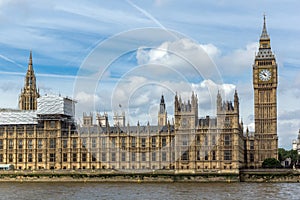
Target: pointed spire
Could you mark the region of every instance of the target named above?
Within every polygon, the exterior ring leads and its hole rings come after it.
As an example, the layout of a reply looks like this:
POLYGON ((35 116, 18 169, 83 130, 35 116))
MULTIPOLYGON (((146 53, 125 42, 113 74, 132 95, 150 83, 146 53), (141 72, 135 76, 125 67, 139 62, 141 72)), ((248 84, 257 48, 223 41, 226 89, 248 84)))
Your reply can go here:
POLYGON ((19 108, 22 110, 36 110, 37 108, 37 98, 39 98, 39 91, 36 86, 36 80, 33 68, 32 59, 32 51, 30 51, 28 66, 28 69, 25 78, 25 82, 24 87, 21 93, 19 100, 19 108))
POLYGON ((32 71, 33 69, 32 64, 33 66, 32 61, 32 52, 30 49, 30 53, 28 67, 28 71, 32 71))
POLYGON ((159 112, 160 114, 164 114, 166 110, 165 102, 163 94, 161 97, 160 106, 159 112))
POLYGON ((236 89, 235 91, 234 98, 234 102, 238 102, 239 100, 238 94, 236 89))
POLYGON ((262 60, 266 58, 274 58, 274 54, 273 56, 271 49, 270 38, 267 32, 266 23, 266 18, 264 14, 264 20, 262 33, 259 42, 259 51, 256 56, 256 59, 258 59, 262 60))
POLYGON ((266 22, 265 13, 264 16, 264 21, 262 33, 260 38, 261 40, 264 39, 262 40, 269 39, 270 39, 268 33, 267 34, 266 22))
POLYGON ((218 89, 217 98, 217 109, 220 109, 222 105, 222 98, 219 90, 218 89))
POLYGON ((217 98, 220 99, 221 99, 221 95, 219 90, 218 89, 217 98))
POLYGON ((164 104, 164 95, 162 93, 161 100, 161 104, 164 104))

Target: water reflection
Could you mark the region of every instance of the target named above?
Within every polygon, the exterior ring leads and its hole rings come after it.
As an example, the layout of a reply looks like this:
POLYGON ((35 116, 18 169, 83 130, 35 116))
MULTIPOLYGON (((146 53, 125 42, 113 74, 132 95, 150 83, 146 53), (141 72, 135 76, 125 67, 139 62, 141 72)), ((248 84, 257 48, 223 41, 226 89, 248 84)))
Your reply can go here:
POLYGON ((134 183, 4 183, 3 181, 0 185, 0 199, 81 199, 79 200, 88 199, 299 199, 300 184, 294 183, 226 183, 140 183, 142 184, 134 183))

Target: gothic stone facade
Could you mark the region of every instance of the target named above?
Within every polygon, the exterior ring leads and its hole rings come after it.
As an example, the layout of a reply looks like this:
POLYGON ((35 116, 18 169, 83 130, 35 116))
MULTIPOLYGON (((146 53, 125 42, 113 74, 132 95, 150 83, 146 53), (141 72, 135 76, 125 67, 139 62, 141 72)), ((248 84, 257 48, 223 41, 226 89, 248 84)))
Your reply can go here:
POLYGON ((270 157, 277 158, 277 102, 276 98, 277 80, 277 65, 270 46, 270 39, 266 30, 265 20, 260 41, 260 47, 253 66, 254 103, 255 121, 255 133, 243 132, 243 124, 240 120, 239 113, 239 97, 235 91, 233 102, 223 100, 219 92, 216 99, 216 117, 198 117, 198 99, 196 94, 192 93, 191 98, 185 103, 177 93, 174 100, 174 120, 171 124, 167 119, 167 114, 164 97, 161 97, 158 114, 158 124, 142 126, 138 122, 137 126, 126 125, 124 113, 113 116, 114 124, 110 126, 107 114, 97 114, 96 119, 97 123, 93 124, 93 115, 84 114, 82 126, 77 125, 74 120, 74 102, 70 99, 57 96, 39 96, 32 64, 32 54, 30 54, 28 69, 25 79, 25 84, 19 99, 19 110, 8 110, 2 109, 0 113, 0 164, 13 164, 16 169, 100 169, 141 170, 174 169, 178 171, 235 171, 243 167, 255 168, 260 167, 263 160, 270 157))

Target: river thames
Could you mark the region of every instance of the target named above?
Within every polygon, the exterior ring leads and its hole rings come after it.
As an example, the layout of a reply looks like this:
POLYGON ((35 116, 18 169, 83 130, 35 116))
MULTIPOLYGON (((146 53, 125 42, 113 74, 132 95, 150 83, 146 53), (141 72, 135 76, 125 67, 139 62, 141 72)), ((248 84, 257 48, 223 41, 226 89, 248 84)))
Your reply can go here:
POLYGON ((0 199, 82 199, 151 199, 300 199, 300 183, 139 183, 57 183, 8 183, 2 182, 0 185, 0 199))

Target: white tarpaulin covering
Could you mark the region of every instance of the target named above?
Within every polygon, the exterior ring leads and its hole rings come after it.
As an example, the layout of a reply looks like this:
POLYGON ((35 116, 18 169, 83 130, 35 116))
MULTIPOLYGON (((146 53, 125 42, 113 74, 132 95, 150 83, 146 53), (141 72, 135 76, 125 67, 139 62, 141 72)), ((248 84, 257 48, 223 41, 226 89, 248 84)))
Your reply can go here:
POLYGON ((36 111, 30 111, 12 110, 3 110, 1 111, 0 112, 0 125, 19 124, 37 124, 37 116, 36 111))
POLYGON ((71 116, 74 116, 74 109, 75 111, 74 101, 68 98, 66 98, 59 96, 51 95, 47 95, 39 98, 38 97, 37 104, 37 114, 40 115, 59 114, 71 116))
POLYGON ((37 110, 35 111, 14 110, 12 109, 0 109, 0 125, 19 124, 37 124, 37 115, 48 115, 59 114, 63 115, 74 116, 75 114, 75 103, 73 100, 59 96, 51 95, 47 95, 41 97, 37 99, 37 110))

